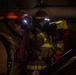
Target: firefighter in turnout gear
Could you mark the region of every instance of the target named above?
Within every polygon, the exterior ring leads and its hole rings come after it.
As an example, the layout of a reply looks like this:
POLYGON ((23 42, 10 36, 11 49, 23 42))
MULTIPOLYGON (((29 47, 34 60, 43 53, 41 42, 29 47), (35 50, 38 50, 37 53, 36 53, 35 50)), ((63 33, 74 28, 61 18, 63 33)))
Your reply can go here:
POLYGON ((23 13, 21 16, 21 14, 17 12, 11 11, 12 12, 7 12, 6 14, 6 12, 0 16, 0 75, 19 75, 19 71, 20 71, 19 67, 19 63, 17 62, 15 62, 14 57, 16 53, 20 48, 22 46, 20 46, 22 38, 22 33, 23 33, 25 28, 28 27, 30 27, 28 25, 28 21, 30 26, 30 24, 30 23, 27 16, 29 15, 27 14, 23 15, 23 13))
POLYGON ((39 75, 39 71, 40 71, 46 67, 47 66, 48 66, 56 60, 60 58, 60 57, 64 52, 64 45, 63 38, 65 30, 68 28, 65 20, 60 20, 52 22, 51 22, 49 17, 47 13, 44 11, 39 11, 38 13, 37 11, 34 21, 34 25, 31 25, 34 27, 32 27, 30 32, 29 35, 28 52, 29 54, 27 68, 27 75, 39 75))
POLYGON ((48 64, 48 62, 47 62, 49 59, 53 54, 54 47, 53 46, 52 37, 45 32, 44 31, 44 25, 49 23, 50 21, 50 19, 48 15, 45 11, 40 11, 36 14, 34 22, 34 25, 31 25, 34 27, 31 27, 31 30, 29 34, 29 38, 28 51, 29 54, 27 68, 27 75, 39 75, 39 71, 46 67, 48 64))

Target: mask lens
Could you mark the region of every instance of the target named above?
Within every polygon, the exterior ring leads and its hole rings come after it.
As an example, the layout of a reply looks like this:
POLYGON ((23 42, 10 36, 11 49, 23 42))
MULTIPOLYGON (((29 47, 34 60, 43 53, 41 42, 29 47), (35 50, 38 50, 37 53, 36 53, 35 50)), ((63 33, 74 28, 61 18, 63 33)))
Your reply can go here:
POLYGON ((44 18, 45 21, 49 22, 51 20, 48 18, 44 18))

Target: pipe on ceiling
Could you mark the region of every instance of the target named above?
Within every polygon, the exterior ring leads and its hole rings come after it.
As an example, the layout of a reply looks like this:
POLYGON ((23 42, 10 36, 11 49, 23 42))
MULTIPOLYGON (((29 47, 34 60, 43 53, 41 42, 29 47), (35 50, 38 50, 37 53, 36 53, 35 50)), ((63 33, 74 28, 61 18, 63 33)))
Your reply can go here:
POLYGON ((47 7, 43 8, 35 8, 27 10, 20 10, 26 13, 28 13, 32 15, 33 17, 35 15, 37 11, 42 10, 46 11, 49 15, 51 17, 56 17, 69 18, 76 18, 76 8, 70 7, 47 7))

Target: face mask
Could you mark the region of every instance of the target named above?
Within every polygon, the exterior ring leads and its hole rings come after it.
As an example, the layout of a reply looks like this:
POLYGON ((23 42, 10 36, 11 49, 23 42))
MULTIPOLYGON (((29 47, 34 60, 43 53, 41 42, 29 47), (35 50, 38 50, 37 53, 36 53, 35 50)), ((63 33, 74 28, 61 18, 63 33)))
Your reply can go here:
POLYGON ((44 25, 44 31, 51 35, 56 31, 57 27, 57 25, 55 24, 48 25, 50 24, 48 23, 44 25))

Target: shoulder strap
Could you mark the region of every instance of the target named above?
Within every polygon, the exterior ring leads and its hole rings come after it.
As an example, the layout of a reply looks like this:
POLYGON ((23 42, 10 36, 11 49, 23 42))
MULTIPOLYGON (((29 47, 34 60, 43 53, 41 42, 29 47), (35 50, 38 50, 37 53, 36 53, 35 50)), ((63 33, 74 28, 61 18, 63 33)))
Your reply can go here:
POLYGON ((11 48, 10 47, 10 43, 4 36, 0 34, 0 42, 1 40, 4 46, 5 46, 8 57, 7 62, 7 75, 9 75, 9 67, 8 67, 10 60, 11 62, 10 54, 11 48))

